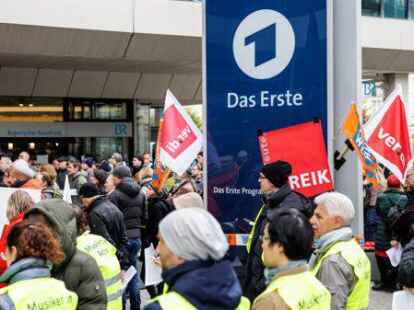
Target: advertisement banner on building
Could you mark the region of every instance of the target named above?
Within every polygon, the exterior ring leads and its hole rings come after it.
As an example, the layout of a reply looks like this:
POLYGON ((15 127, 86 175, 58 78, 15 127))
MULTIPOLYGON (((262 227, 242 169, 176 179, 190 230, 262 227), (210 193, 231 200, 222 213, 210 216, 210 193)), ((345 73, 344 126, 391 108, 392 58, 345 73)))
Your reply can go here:
POLYGON ((328 13, 326 0, 277 1, 267 0, 252 1, 244 0, 236 2, 228 1, 210 0, 205 2, 204 13, 204 94, 207 140, 207 175, 208 207, 221 221, 230 221, 236 218, 254 218, 261 204, 258 181, 259 171, 262 166, 257 135, 259 129, 267 131, 299 124, 317 118, 321 120, 325 137, 327 137, 328 109, 328 13))

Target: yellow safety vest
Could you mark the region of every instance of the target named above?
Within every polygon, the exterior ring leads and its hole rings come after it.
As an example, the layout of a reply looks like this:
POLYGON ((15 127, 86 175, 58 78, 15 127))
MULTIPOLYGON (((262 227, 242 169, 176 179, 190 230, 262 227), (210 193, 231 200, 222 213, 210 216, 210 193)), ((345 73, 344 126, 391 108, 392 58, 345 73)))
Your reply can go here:
MULTIPOLYGON (((182 296, 175 292, 170 292, 159 296, 151 300, 150 303, 154 302, 158 302, 161 308, 165 310, 197 310, 197 308, 195 307, 182 296)), ((234 310, 250 310, 250 302, 246 297, 242 297, 239 306, 234 310)))
POLYGON ((266 295, 271 293, 276 292, 292 310, 330 310, 331 296, 329 292, 318 279, 308 271, 306 271, 301 273, 284 276, 277 278, 270 283, 264 292, 255 299, 254 303, 255 303, 266 295))
POLYGON ((257 224, 259 218, 263 212, 265 208, 264 204, 259 211, 258 215, 256 216, 254 224, 250 233, 248 239, 246 243, 246 247, 247 253, 250 253, 253 239, 257 224))
POLYGON ((77 238, 77 248, 93 257, 97 263, 97 264, 105 282, 107 298, 107 310, 122 310, 122 291, 121 270, 119 262, 116 255, 116 248, 109 242, 101 236, 86 232, 77 238))
POLYGON ((78 298, 76 294, 66 289, 64 282, 51 278, 39 278, 37 279, 25 280, 17 282, 1 289, 0 291, 0 295, 7 294, 13 304, 8 306, 7 309, 25 310, 34 309, 63 310, 74 310, 77 308, 78 298))
POLYGON ((371 269, 370 262, 363 250, 354 239, 347 241, 342 241, 335 244, 322 256, 312 269, 311 272, 316 276, 324 259, 329 256, 334 254, 338 254, 342 256, 348 264, 350 264, 353 268, 357 281, 348 298, 346 306, 346 310, 356 310, 368 308, 371 276, 371 269))

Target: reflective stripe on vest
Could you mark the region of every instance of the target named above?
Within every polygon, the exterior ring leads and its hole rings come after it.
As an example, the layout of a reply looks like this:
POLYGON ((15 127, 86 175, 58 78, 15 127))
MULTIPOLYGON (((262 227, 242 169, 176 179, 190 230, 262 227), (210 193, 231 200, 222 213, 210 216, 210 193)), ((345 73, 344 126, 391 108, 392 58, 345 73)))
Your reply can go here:
MULTIPOLYGON (((175 292, 169 292, 169 293, 161 295, 151 300, 150 303, 154 302, 158 302, 161 308, 165 310, 198 310, 181 295, 175 292)), ((235 310, 250 310, 250 302, 246 297, 242 297, 238 306, 235 310)))
POLYGON ((121 269, 116 254, 116 248, 109 242, 101 236, 88 233, 85 233, 77 238, 77 247, 94 258, 104 279, 105 283, 107 298, 107 310, 122 310, 122 290, 121 269))
POLYGON ((258 215, 256 216, 254 224, 250 233, 247 241, 246 246, 247 253, 250 253, 253 239, 257 224, 258 220, 260 217, 265 208, 263 205, 259 211, 258 215))
POLYGON ((51 278, 38 278, 40 279, 25 280, 17 282, 1 289, 0 291, 1 299, 5 294, 11 302, 11 305, 6 309, 11 310, 15 309, 18 310, 35 310, 39 309, 58 310, 75 310, 77 307, 78 298, 76 294, 66 289, 64 282, 51 278))
POLYGON ((310 272, 306 271, 298 274, 283 276, 272 281, 263 293, 256 298, 255 303, 266 295, 275 292, 280 296, 290 309, 295 310, 317 309, 318 310, 330 310, 331 296, 328 290, 310 272))
POLYGON ((335 244, 324 254, 311 271, 316 276, 324 259, 329 256, 335 254, 341 255, 349 265, 352 265, 357 281, 347 300, 346 310, 356 310, 368 308, 371 276, 371 268, 369 260, 363 250, 353 238, 352 240, 339 242, 335 244))

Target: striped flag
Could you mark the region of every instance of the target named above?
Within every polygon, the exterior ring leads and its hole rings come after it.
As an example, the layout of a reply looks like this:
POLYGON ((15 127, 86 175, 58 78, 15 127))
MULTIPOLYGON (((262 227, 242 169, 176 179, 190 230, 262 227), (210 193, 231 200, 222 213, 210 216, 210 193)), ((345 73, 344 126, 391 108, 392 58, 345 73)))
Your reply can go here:
POLYGON ((163 118, 160 119, 156 147, 156 152, 155 156, 153 180, 151 184, 152 187, 155 191, 160 192, 164 186, 171 172, 172 171, 168 168, 164 169, 160 159, 160 140, 164 122, 163 118))
POLYGON ((342 128, 344 134, 349 140, 353 146, 357 153, 360 161, 363 168, 363 172, 365 175, 368 183, 373 185, 376 189, 381 186, 381 180, 382 170, 374 156, 371 150, 366 141, 363 127, 361 125, 360 119, 357 108, 355 103, 351 104, 351 109, 346 117, 344 122, 342 128))

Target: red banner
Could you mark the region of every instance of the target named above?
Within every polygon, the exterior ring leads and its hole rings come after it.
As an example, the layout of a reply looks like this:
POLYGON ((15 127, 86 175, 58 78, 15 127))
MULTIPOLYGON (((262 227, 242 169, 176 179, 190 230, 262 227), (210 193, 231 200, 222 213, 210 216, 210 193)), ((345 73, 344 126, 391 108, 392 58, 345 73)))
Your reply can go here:
POLYGON ((412 155, 409 131, 408 127, 405 107, 402 96, 402 91, 401 87, 397 87, 386 100, 381 109, 376 113, 373 116, 365 126, 365 130, 368 144, 377 160, 385 166, 403 183, 406 171, 410 165, 412 159, 412 155))
POLYGON ((333 189, 333 182, 328 162, 321 124, 320 122, 307 122, 299 125, 263 133, 259 138, 259 143, 261 151, 263 163, 266 164, 280 160, 288 161, 292 166, 293 171, 289 179, 292 190, 300 192, 306 196, 311 197, 333 189))

